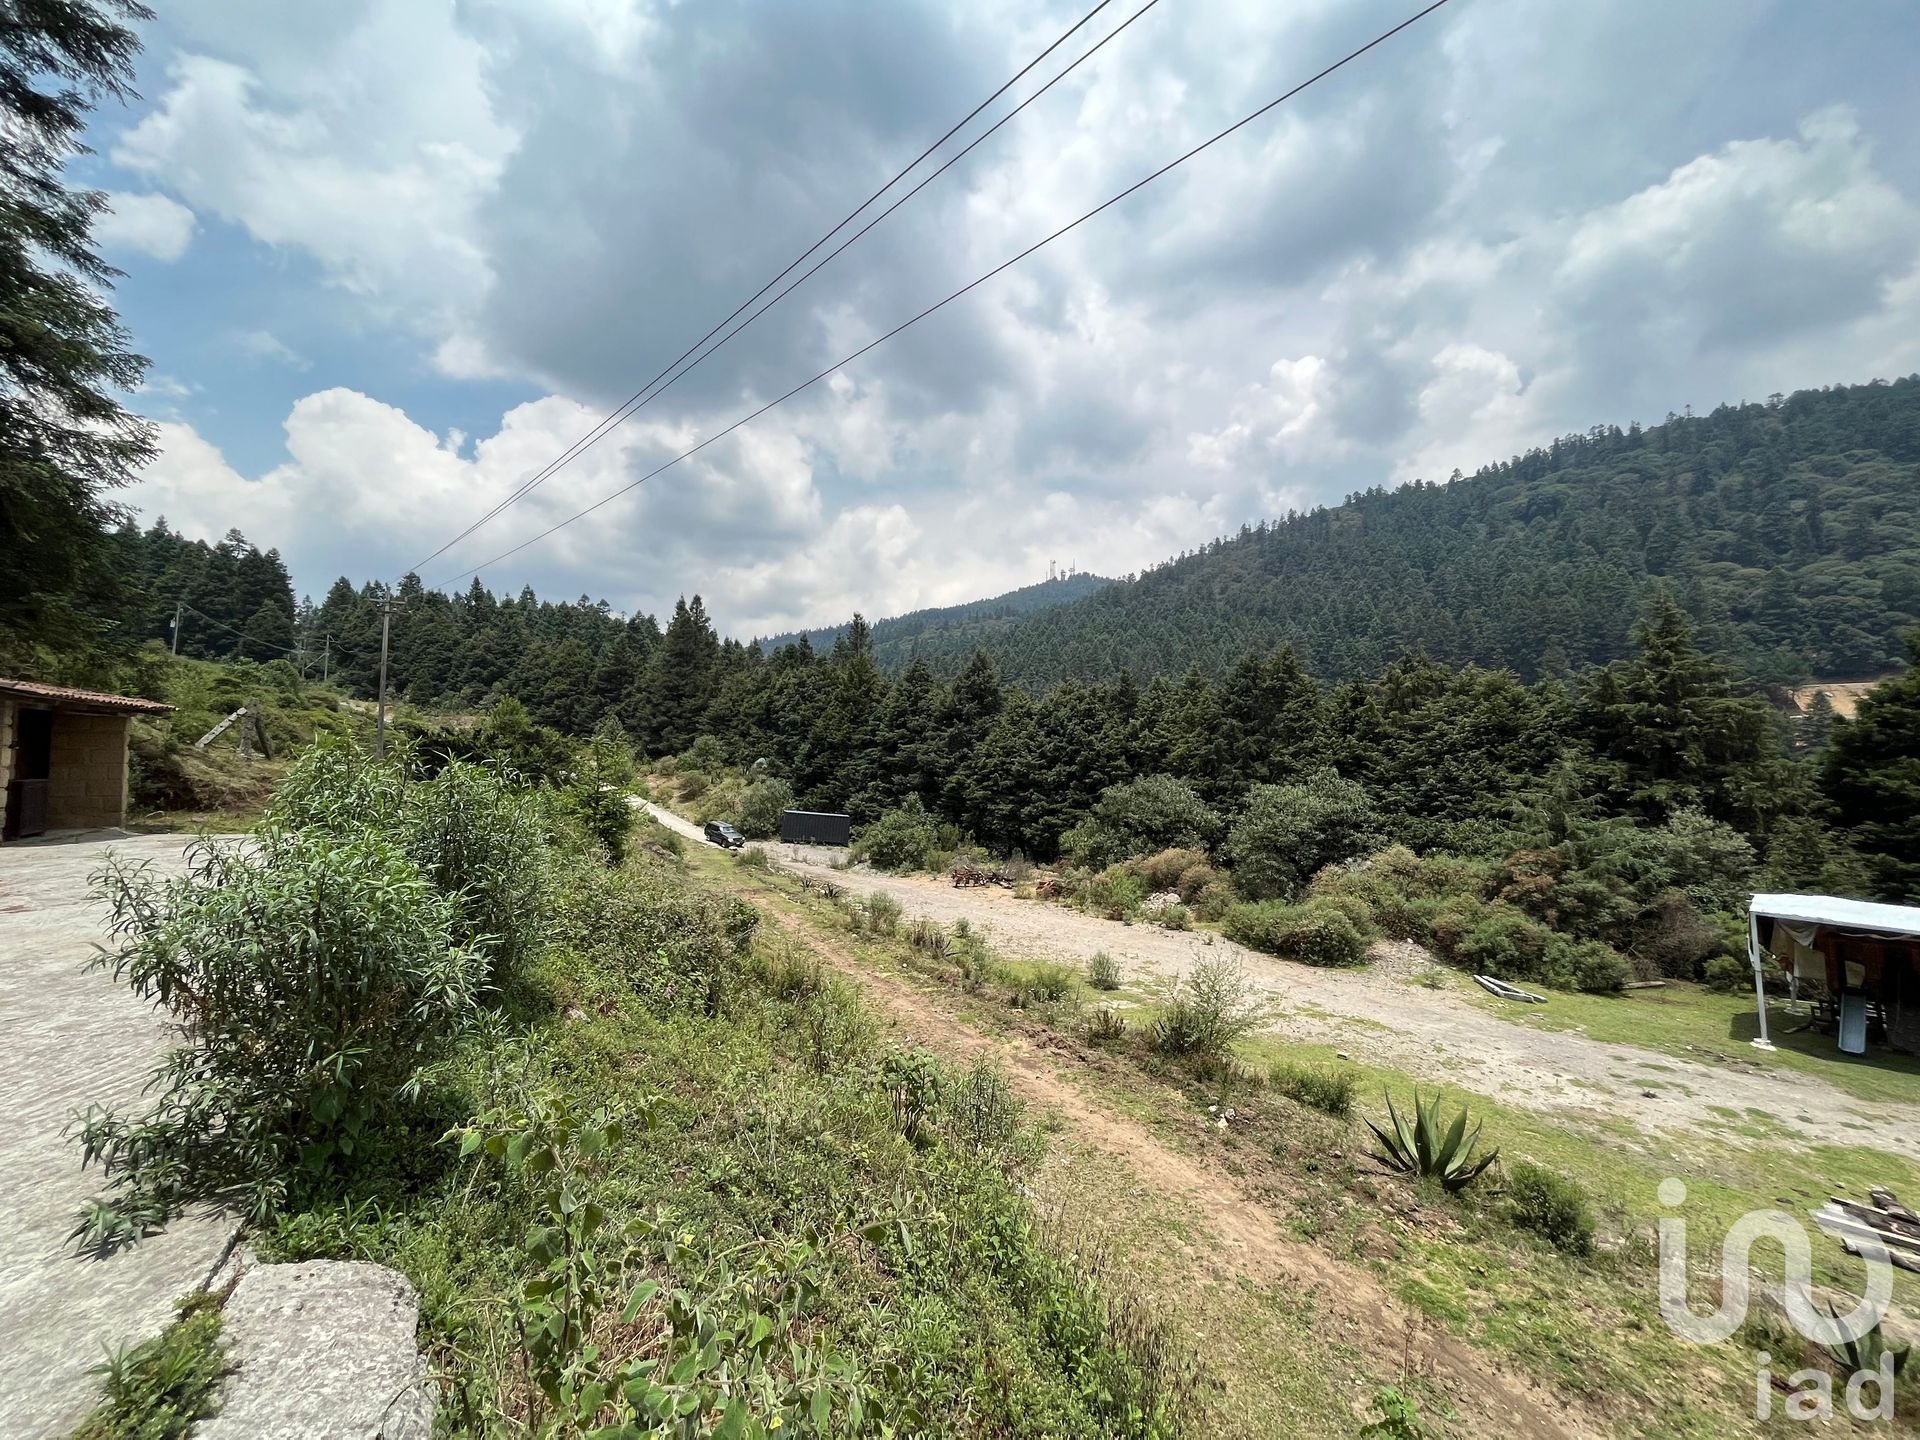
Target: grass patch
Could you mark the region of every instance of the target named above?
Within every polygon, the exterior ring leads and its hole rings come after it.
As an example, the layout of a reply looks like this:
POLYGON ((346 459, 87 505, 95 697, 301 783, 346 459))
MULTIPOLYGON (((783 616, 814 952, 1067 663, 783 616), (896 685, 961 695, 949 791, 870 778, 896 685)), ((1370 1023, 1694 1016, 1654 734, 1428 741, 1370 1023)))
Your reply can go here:
POLYGON ((181 1302, 177 1319, 158 1336, 131 1349, 112 1354, 92 1372, 103 1377, 106 1396, 73 1433, 69 1440, 184 1440, 197 1422, 215 1412, 220 1380, 227 1371, 219 1345, 222 1320, 217 1297, 199 1291, 181 1302))
POLYGON ((1476 1003, 1508 1020, 1548 1031, 1577 1030, 1602 1043, 1629 1044, 1706 1064, 1730 1064, 1757 1071, 1787 1070, 1818 1077, 1860 1100, 1920 1105, 1920 1059, 1896 1054, 1877 1046, 1865 1057, 1839 1053, 1833 1035, 1794 1031, 1806 1017, 1782 1001, 1769 1001, 1769 1035, 1778 1048, 1771 1053, 1753 1049, 1749 1042, 1758 1036, 1758 1020, 1752 993, 1725 994, 1683 982, 1669 982, 1667 987, 1606 996, 1533 988, 1549 995, 1549 1004, 1538 1006, 1503 1003, 1475 987, 1469 992, 1476 1003))

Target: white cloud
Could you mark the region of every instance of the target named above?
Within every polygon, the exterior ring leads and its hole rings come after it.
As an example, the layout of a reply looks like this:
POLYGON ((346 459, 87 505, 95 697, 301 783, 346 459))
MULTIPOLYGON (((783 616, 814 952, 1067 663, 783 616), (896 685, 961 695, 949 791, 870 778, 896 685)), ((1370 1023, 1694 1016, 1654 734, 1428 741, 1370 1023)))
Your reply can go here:
POLYGON ((254 329, 240 332, 235 338, 236 344, 247 354, 255 358, 270 361, 297 370, 309 369, 309 361, 268 330, 254 329))
MULTIPOLYGON (((1125 572, 1259 517, 1388 481, 1474 468, 1573 428, 1920 366, 1920 173, 1898 145, 1920 120, 1914 36, 1800 10, 1709 0, 1684 12, 1483 1, 1443 12, 799 398, 504 565, 489 580, 655 608, 696 587, 742 628, 965 599, 1043 576, 1048 559, 1125 572)), ((456 7, 359 0, 268 20, 238 0, 209 0, 191 14, 155 105, 110 151, 118 165, 319 271, 329 290, 308 303, 380 345, 395 326, 418 372, 448 382, 520 383, 547 397, 511 410, 471 448, 435 433, 471 412, 409 390, 410 415, 348 389, 306 396, 286 420, 287 458, 239 491, 186 436, 160 471, 188 502, 197 485, 276 505, 303 585, 404 567, 553 457, 1059 31, 1070 17, 1004 1, 896 5, 484 0, 456 7)), ((721 428, 1403 16, 1382 0, 1318 0, 1302 6, 1229 4, 1189 18, 1159 7, 706 364, 459 553, 485 559, 721 428)))
POLYGON ((116 192, 109 195, 109 209, 94 220, 93 237, 105 252, 138 252, 169 264, 182 258, 189 247, 197 225, 193 210, 159 193, 137 194, 116 192))

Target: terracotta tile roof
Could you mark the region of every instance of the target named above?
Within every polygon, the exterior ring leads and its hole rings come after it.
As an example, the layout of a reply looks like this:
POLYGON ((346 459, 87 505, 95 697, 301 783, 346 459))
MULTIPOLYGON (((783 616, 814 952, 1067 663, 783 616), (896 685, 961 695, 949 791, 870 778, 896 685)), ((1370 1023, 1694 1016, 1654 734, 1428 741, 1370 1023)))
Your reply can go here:
POLYGON ((171 712, 175 707, 162 702, 70 687, 49 685, 30 681, 0 678, 0 694, 67 705, 124 713, 162 714, 171 712))

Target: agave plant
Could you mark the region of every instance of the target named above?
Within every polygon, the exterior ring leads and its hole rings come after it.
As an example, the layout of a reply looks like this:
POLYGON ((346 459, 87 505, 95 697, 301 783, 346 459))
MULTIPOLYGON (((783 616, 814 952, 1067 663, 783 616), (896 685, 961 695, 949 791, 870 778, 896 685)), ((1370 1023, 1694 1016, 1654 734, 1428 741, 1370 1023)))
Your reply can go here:
MULTIPOLYGON (((1879 1370, 1883 1354, 1889 1357, 1891 1373, 1897 1377, 1902 1373, 1911 1354, 1911 1346, 1889 1344, 1879 1323, 1856 1338, 1824 1346, 1830 1356, 1844 1368, 1847 1375, 1879 1370)), ((1838 1321, 1838 1312, 1831 1306, 1827 1306, 1828 1315, 1838 1321)))
POLYGON ((1375 1157, 1393 1170, 1438 1180, 1449 1193, 1458 1193, 1478 1178, 1498 1157, 1497 1149, 1475 1156, 1481 1128, 1477 1122, 1468 1132, 1469 1112, 1464 1105, 1449 1127, 1443 1128, 1438 1094, 1424 1100, 1416 1088, 1411 1123, 1396 1110, 1390 1092, 1386 1097, 1392 1129, 1388 1131, 1370 1120, 1366 1121, 1381 1144, 1375 1157))

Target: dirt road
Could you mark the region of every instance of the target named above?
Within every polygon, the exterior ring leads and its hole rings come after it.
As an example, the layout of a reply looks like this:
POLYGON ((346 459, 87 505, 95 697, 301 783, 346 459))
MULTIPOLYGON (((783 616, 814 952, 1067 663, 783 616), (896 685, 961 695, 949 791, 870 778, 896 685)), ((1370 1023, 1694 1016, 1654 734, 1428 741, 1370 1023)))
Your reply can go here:
MULTIPOLYGON (((1395 947, 1376 947, 1377 963, 1361 971, 1325 970, 1264 956, 1218 937, 1108 921, 1056 904, 1018 899, 994 887, 958 889, 943 880, 860 871, 833 872, 807 858, 785 858, 786 847, 772 845, 769 854, 786 868, 830 878, 858 894, 881 890, 900 901, 909 917, 925 916, 945 925, 964 917, 1010 956, 1082 963, 1101 950, 1118 959, 1131 986, 1163 989, 1205 955, 1223 950, 1237 957, 1271 1004, 1270 1032, 1282 1038, 1332 1044, 1360 1059, 1537 1110, 1625 1119, 1638 1128, 1666 1132, 1696 1130, 1725 1135, 1729 1126, 1715 1108, 1780 1116, 1780 1143, 1866 1143, 1897 1152, 1920 1151, 1920 1107, 1864 1102, 1815 1077, 1753 1061, 1750 1068, 1704 1064, 1645 1049, 1507 1022, 1448 992, 1409 984, 1409 957, 1395 947)), ((646 808, 662 823, 699 841, 699 828, 650 803, 646 808)))

